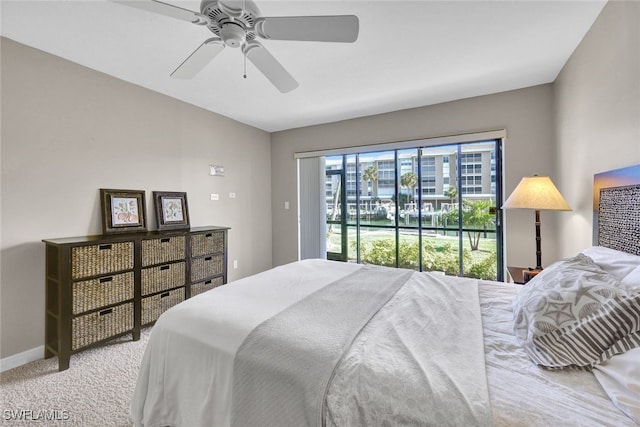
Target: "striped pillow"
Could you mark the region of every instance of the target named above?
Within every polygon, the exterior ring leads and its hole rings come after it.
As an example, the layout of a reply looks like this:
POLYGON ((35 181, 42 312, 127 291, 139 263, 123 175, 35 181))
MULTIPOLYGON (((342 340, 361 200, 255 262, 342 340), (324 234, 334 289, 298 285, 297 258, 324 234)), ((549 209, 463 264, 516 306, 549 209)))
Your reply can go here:
POLYGON ((543 366, 552 368, 575 367, 589 370, 595 365, 601 363, 617 354, 621 354, 635 347, 640 347, 640 293, 627 297, 616 297, 602 305, 600 309, 575 323, 547 334, 534 337, 533 341, 538 359, 537 363, 543 366))
POLYGON ((551 369, 577 368, 590 370, 592 366, 628 349, 640 346, 640 293, 630 294, 620 286, 619 281, 605 271, 586 255, 580 255, 555 263, 540 273, 525 286, 514 301, 514 333, 531 359, 540 366, 551 369))

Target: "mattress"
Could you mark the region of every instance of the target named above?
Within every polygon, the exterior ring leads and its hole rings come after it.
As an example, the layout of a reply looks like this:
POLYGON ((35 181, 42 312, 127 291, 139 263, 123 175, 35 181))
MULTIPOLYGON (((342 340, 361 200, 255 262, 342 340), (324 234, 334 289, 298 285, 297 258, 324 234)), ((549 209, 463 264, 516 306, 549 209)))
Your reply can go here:
MULTIPOLYGON (((239 347, 256 326, 326 285, 359 269, 361 265, 320 260, 307 260, 279 267, 223 286, 189 299, 163 314, 154 327, 143 360, 131 409, 131 418, 137 426, 230 426, 234 359, 239 347)), ((549 426, 553 425, 598 426, 634 426, 633 422, 614 406, 592 373, 583 371, 547 371, 533 364, 519 345, 513 333, 512 300, 522 288, 517 285, 437 275, 437 281, 448 281, 452 287, 461 281, 472 282, 478 289, 484 347, 485 371, 477 370, 479 381, 486 376, 491 415, 495 426, 549 426)), ((418 286, 405 286, 376 314, 359 335, 339 365, 328 391, 325 408, 327 425, 455 425, 450 419, 433 420, 433 410, 415 393, 426 376, 419 374, 421 367, 417 357, 398 357, 390 361, 388 354, 407 352, 405 348, 414 346, 411 352, 418 353, 428 327, 414 327, 417 314, 430 308, 415 303, 428 300, 429 289, 418 286), (392 364, 396 370, 395 387, 406 387, 405 395, 400 394, 392 401, 380 373, 388 373, 392 364), (399 342, 385 330, 401 331, 399 342), (363 347, 374 357, 361 359, 363 347), (358 384, 357 387, 339 387, 340 384, 358 384), (387 402, 384 409, 376 402, 387 402)), ((431 274, 415 272, 416 277, 431 274)))

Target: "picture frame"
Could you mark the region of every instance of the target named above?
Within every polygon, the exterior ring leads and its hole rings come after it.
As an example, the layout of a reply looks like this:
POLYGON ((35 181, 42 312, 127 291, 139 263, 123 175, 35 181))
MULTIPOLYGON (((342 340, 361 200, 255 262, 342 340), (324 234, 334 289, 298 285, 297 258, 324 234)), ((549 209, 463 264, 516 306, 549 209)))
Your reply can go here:
POLYGON ((159 230, 176 229, 184 229, 190 227, 189 218, 187 196, 186 192, 176 192, 154 191, 153 194, 157 224, 159 230))
POLYGON ((146 221, 146 209, 145 190, 104 189, 100 189, 103 234, 142 232, 147 230, 146 221))

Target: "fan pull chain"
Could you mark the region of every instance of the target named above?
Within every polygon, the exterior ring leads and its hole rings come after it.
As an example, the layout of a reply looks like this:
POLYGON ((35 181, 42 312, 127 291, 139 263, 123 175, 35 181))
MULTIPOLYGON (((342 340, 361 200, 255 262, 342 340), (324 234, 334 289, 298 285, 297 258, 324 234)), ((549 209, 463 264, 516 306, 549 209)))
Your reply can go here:
MULTIPOLYGON (((243 76, 245 80, 247 78, 246 71, 246 53, 244 53, 244 74, 243 76)), ((246 8, 246 4, 245 0, 243 0, 243 7, 242 5, 243 15, 246 8)))

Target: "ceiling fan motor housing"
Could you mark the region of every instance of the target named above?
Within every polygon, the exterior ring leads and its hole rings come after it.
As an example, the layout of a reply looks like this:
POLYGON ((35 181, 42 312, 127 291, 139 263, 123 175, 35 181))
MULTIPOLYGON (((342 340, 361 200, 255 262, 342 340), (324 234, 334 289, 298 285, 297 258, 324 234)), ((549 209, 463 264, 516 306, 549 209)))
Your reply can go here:
POLYGON ((258 8, 252 0, 219 2, 218 0, 203 0, 201 3, 201 14, 205 16, 209 19, 208 29, 219 36, 228 47, 239 47, 248 40, 253 40, 256 36, 254 28, 255 20, 260 13, 258 8))

